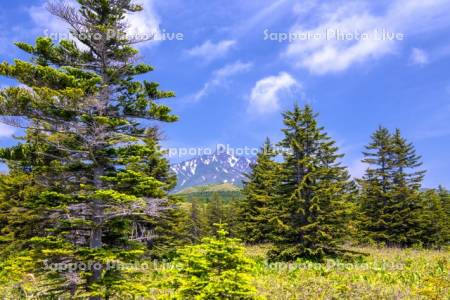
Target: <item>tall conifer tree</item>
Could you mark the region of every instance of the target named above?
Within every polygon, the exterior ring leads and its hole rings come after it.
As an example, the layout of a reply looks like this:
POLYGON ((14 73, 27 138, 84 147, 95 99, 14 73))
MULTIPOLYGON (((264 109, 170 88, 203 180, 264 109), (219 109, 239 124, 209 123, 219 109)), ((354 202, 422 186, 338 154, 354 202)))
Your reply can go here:
POLYGON ((268 137, 257 156, 256 161, 246 179, 243 190, 244 198, 240 203, 240 217, 239 224, 241 237, 245 242, 252 243, 260 243, 270 241, 270 236, 273 232, 273 228, 271 222, 273 211, 273 206, 277 191, 279 164, 273 160, 276 154, 268 137))
POLYGON ((439 186, 438 189, 438 194, 440 195, 442 203, 445 208, 446 213, 450 216, 450 191, 443 187, 444 186, 439 186))
POLYGON ((214 235, 216 231, 216 227, 213 225, 215 224, 221 224, 225 223, 225 216, 226 218, 225 209, 225 205, 223 200, 217 192, 216 192, 212 194, 212 198, 208 201, 206 208, 206 215, 208 226, 208 230, 210 235, 214 235))
POLYGON ((310 106, 300 107, 296 104, 294 109, 283 114, 285 127, 283 131, 285 137, 278 145, 284 148, 284 160, 279 177, 277 204, 277 229, 275 237, 275 249, 270 253, 273 259, 290 260, 300 257, 321 260, 327 256, 340 255, 341 251, 339 246, 340 238, 345 234, 345 224, 348 213, 348 189, 350 185, 348 173, 338 160, 343 156, 337 153, 338 149, 333 141, 317 123, 316 115, 310 106))
POLYGON ((190 222, 189 229, 190 235, 195 242, 199 242, 206 235, 208 226, 205 211, 205 206, 199 199, 195 198, 191 200, 190 218, 190 222))
POLYGON ((138 294, 141 290, 125 272, 106 270, 107 262, 124 262, 137 259, 143 254, 146 235, 132 236, 133 225, 157 215, 173 182, 160 170, 168 166, 156 162, 162 154, 157 145, 158 130, 141 120, 172 122, 177 120, 166 105, 160 104, 158 100, 175 96, 172 92, 159 91, 157 82, 135 81, 134 76, 146 74, 154 69, 146 64, 136 64, 138 52, 131 46, 140 40, 126 37, 125 15, 141 11, 143 7, 128 0, 78 0, 79 9, 65 4, 49 5, 50 11, 68 24, 72 33, 84 47, 80 49, 75 42, 65 40, 56 45, 50 38, 38 38, 35 45, 17 43, 18 47, 32 56, 31 62, 17 60, 0 64, 0 74, 16 80, 24 86, 3 89, 0 93, 0 115, 4 116, 2 120, 10 125, 28 128, 23 142, 17 146, 1 150, 0 157, 9 163, 17 165, 32 179, 39 192, 16 204, 24 214, 31 215, 37 211, 47 222, 40 231, 27 236, 27 245, 38 262, 58 263, 79 265, 83 263, 93 266, 86 272, 79 270, 42 270, 54 279, 51 286, 43 287, 42 294, 81 296, 93 299, 107 298, 113 295, 127 297, 138 294))
POLYGON ((449 242, 449 230, 447 226, 447 215, 445 211, 445 205, 437 190, 427 190, 429 191, 422 192, 420 196, 420 210, 418 210, 417 222, 418 226, 415 230, 419 231, 418 236, 418 240, 417 242, 428 248, 439 248, 449 242))
POLYGON ((192 237, 189 232, 189 214, 186 208, 182 207, 182 200, 172 195, 168 199, 162 206, 162 211, 156 216, 151 219, 147 226, 154 231, 155 235, 154 239, 149 242, 150 256, 155 259, 172 259, 176 254, 177 248, 192 243, 192 237))
POLYGON ((441 201, 441 204, 445 214, 444 230, 445 242, 448 246, 450 243, 450 192, 443 187, 444 186, 439 186, 438 191, 439 196, 441 201))
POLYGON ((392 134, 385 128, 381 127, 372 135, 372 142, 366 147, 363 162, 369 165, 364 176, 360 182, 362 189, 362 204, 363 219, 361 223, 366 236, 378 242, 395 245, 407 246, 419 242, 421 234, 419 221, 420 207, 420 189, 424 174, 424 172, 416 169, 421 166, 420 157, 416 153, 414 147, 403 138, 399 130, 392 134))

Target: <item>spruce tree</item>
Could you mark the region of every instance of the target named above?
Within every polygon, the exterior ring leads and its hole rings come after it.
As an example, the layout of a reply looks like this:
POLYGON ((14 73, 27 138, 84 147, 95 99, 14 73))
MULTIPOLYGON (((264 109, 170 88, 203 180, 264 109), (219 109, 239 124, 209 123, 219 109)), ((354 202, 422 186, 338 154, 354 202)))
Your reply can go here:
POLYGON ((228 200, 224 202, 224 216, 223 223, 229 224, 227 228, 228 233, 229 231, 229 236, 235 238, 239 237, 239 232, 241 228, 241 226, 238 220, 239 218, 240 213, 239 204, 240 200, 235 198, 230 198, 232 199, 227 198, 228 200))
POLYGON ((33 178, 31 174, 25 172, 19 167, 11 165, 9 167, 9 173, 4 175, 0 175, 0 256, 5 258, 18 252, 16 250, 25 248, 25 244, 26 240, 36 235, 44 229, 43 225, 45 222, 45 216, 40 214, 39 210, 27 210, 24 206, 25 203, 38 196, 41 191, 37 186, 33 184, 33 178))
POLYGON ((225 222, 225 213, 224 202, 223 200, 217 192, 216 192, 212 194, 212 198, 208 201, 206 208, 206 215, 208 226, 208 231, 209 235, 213 235, 216 231, 214 224, 221 224, 225 222))
POLYGON ((38 209, 31 210, 26 208, 31 199, 36 199, 37 195, 41 192, 37 186, 33 184, 33 179, 31 175, 24 172, 20 167, 9 164, 9 174, 0 175, 0 287, 0 294, 6 299, 21 299, 27 296, 32 297, 38 293, 39 289, 26 278, 37 268, 36 263, 27 247, 27 241, 31 238, 39 234, 49 226, 51 226, 46 219, 45 213, 38 209))
POLYGON ((163 208, 159 215, 153 218, 150 227, 154 230, 155 238, 149 242, 150 249, 150 256, 155 259, 173 259, 176 254, 177 249, 193 242, 192 238, 189 231, 189 213, 182 200, 172 195, 167 199, 169 200, 162 205, 163 208))
POLYGON ((201 240, 207 233, 207 226, 208 228, 207 221, 205 211, 205 206, 199 199, 195 198, 191 200, 190 218, 189 231, 191 237, 192 237, 193 241, 197 242, 201 240))
POLYGON ((444 212, 445 213, 444 230, 443 237, 444 235, 444 242, 446 245, 450 245, 450 192, 443 187, 444 186, 439 186, 437 192, 440 198, 440 202, 444 212))
POLYGON ((268 137, 257 156, 255 164, 251 166, 251 172, 246 175, 246 181, 244 181, 244 186, 243 193, 245 197, 239 204, 240 213, 239 220, 239 235, 245 242, 252 243, 259 243, 268 242, 273 231, 271 218, 273 211, 273 206, 277 191, 278 174, 279 168, 278 163, 273 160, 276 154, 268 137))
POLYGON ((270 254, 271 258, 277 260, 291 260, 301 257, 310 259, 321 260, 328 256, 340 255, 342 252, 339 246, 340 240, 345 233, 345 224, 347 219, 349 204, 347 200, 348 195, 347 191, 350 185, 348 172, 339 162, 342 156, 337 153, 338 149, 332 139, 324 132, 324 128, 318 125, 315 114, 310 106, 300 107, 296 104, 294 109, 283 114, 285 127, 283 130, 284 138, 279 144, 283 149, 284 161, 281 166, 279 178, 276 209, 278 212, 276 218, 275 247, 270 254))
POLYGON ((124 262, 136 260, 145 252, 145 235, 132 236, 133 223, 147 222, 148 217, 157 216, 173 183, 166 177, 156 175, 158 168, 167 168, 164 164, 154 165, 154 159, 162 159, 157 144, 158 133, 154 126, 142 120, 169 122, 178 120, 166 105, 161 104, 158 100, 175 96, 172 92, 159 91, 157 83, 133 80, 135 76, 146 74, 154 69, 147 64, 136 64, 138 52, 131 46, 140 40, 126 38, 125 14, 140 12, 143 7, 128 0, 78 0, 79 9, 63 4, 49 4, 50 11, 68 24, 72 33, 84 47, 80 49, 75 42, 66 40, 56 44, 49 38, 37 38, 35 45, 17 43, 18 47, 31 55, 31 62, 17 60, 0 64, 0 74, 19 81, 23 86, 6 88, 0 91, 0 113, 7 124, 27 128, 27 133, 20 145, 0 151, 0 157, 6 162, 20 166, 22 171, 31 178, 38 192, 11 205, 10 211, 20 211, 24 214, 41 219, 36 227, 41 230, 23 233, 24 243, 41 267, 36 272, 52 277, 52 285, 41 287, 41 295, 88 297, 92 299, 108 298, 112 296, 129 297, 140 293, 141 287, 132 284, 133 276, 119 270, 106 270, 107 262, 124 262), (86 271, 50 270, 43 267, 44 262, 95 266, 86 271))
POLYGON ((390 183, 390 174, 392 173, 391 140, 391 136, 387 128, 380 127, 372 136, 372 142, 365 147, 367 151, 363 152, 364 158, 362 162, 369 165, 362 180, 359 181, 362 189, 361 206, 363 214, 363 218, 361 224, 364 232, 363 237, 367 238, 367 232, 371 232, 371 238, 375 240, 385 240, 388 238, 381 235, 387 230, 386 223, 381 219, 382 211, 387 204, 389 199, 390 183))
POLYGON ((400 130, 397 128, 392 136, 392 142, 393 150, 392 154, 394 171, 393 169, 393 182, 395 186, 406 187, 412 190, 418 190, 421 188, 423 179, 426 171, 416 169, 422 166, 421 156, 417 155, 413 144, 407 141, 401 134, 400 130))
POLYGON ((437 190, 429 190, 420 194, 420 209, 418 210, 417 221, 418 226, 415 230, 419 231, 418 238, 418 243, 419 243, 428 248, 439 248, 445 245, 449 240, 447 222, 447 215, 445 211, 444 203, 437 190))
POLYGON ((359 182, 362 188, 361 205, 363 215, 362 228, 366 236, 374 241, 392 245, 408 246, 420 242, 419 217, 420 213, 420 189, 424 174, 424 172, 416 169, 421 166, 420 157, 416 153, 413 145, 403 138, 399 130, 392 134, 385 128, 381 127, 372 135, 372 141, 365 149, 363 162, 369 165, 364 176, 359 182))
POLYGON ((174 295, 171 295, 170 299, 256 299, 256 289, 251 285, 252 277, 253 262, 245 256, 245 249, 240 245, 239 240, 227 237, 227 233, 223 228, 224 224, 220 226, 216 237, 203 238, 201 244, 186 247, 179 250, 179 255, 175 261, 177 267, 168 281, 168 286, 174 290, 174 295))

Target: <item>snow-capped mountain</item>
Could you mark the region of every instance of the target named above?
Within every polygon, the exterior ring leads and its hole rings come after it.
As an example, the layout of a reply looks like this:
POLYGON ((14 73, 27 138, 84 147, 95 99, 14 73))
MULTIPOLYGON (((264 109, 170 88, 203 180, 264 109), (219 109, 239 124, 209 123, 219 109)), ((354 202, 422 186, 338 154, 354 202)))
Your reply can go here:
POLYGON ((242 186, 243 174, 250 172, 250 165, 256 160, 244 157, 237 157, 231 154, 225 152, 221 153, 216 153, 209 155, 203 155, 171 166, 171 170, 177 175, 178 183, 174 191, 176 192, 189 187, 216 184, 229 183, 238 186, 242 186))

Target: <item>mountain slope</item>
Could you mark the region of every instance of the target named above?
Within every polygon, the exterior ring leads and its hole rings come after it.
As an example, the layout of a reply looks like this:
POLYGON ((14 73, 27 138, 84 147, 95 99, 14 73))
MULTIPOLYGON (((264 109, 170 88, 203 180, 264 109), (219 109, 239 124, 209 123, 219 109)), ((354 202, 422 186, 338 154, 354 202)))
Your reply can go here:
POLYGON ((228 183, 225 183, 221 184, 200 186, 189 187, 178 192, 178 194, 185 194, 200 193, 204 193, 225 192, 238 192, 242 190, 238 187, 232 184, 228 183))
POLYGON ((250 172, 250 165, 256 160, 243 157, 237 157, 228 153, 217 153, 217 152, 211 155, 203 155, 171 166, 171 170, 177 175, 178 180, 178 184, 174 191, 176 192, 190 187, 228 183, 241 187, 242 185, 242 181, 246 177, 242 174, 250 172))
POLYGON ((191 201, 192 199, 196 199, 207 202, 211 200, 216 194, 224 201, 231 201, 241 199, 243 195, 241 189, 238 187, 229 183, 224 183, 222 184, 190 187, 182 190, 177 193, 177 195, 186 201, 191 201))

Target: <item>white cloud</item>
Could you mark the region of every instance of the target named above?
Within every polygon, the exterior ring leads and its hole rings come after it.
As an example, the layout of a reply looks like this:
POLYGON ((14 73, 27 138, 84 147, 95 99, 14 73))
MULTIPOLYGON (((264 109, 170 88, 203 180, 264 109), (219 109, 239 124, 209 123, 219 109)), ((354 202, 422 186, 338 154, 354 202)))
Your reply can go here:
POLYGON ((243 63, 240 61, 234 62, 236 63, 229 64, 213 72, 212 77, 209 81, 204 84, 203 88, 190 97, 189 97, 192 101, 196 102, 200 100, 209 94, 212 90, 225 84, 229 78, 242 73, 249 71, 253 67, 253 63, 243 63))
POLYGON ((412 64, 419 65, 424 65, 436 62, 437 61, 442 59, 446 59, 450 54, 450 45, 446 45, 442 46, 438 46, 427 50, 417 48, 413 48, 411 51, 410 57, 410 61, 412 64))
POLYGON ((301 2, 295 3, 293 7, 293 12, 300 15, 301 14, 307 13, 317 5, 317 0, 304 0, 301 2))
MULTIPOLYGON (((271 24, 284 15, 285 13, 290 11, 289 6, 290 0, 271 0, 266 6, 259 1, 255 2, 257 6, 257 10, 255 6, 255 10, 257 13, 251 16, 244 18, 245 20, 238 29, 233 34, 239 37, 248 33, 253 29, 262 23, 267 26, 271 24)), ((249 4, 248 2, 244 2, 245 4, 249 4)))
MULTIPOLYGON (((51 14, 47 9, 47 5, 45 3, 39 6, 32 6, 27 9, 28 13, 30 17, 36 26, 35 29, 38 34, 42 35, 48 32, 48 34, 54 33, 58 33, 63 34, 68 33, 69 29, 68 25, 59 18, 51 14)), ((75 6, 75 4, 73 1, 69 1, 68 4, 75 6)))
MULTIPOLYGON (((144 9, 143 11, 126 15, 124 21, 128 24, 127 34, 133 36, 150 36, 154 35, 157 37, 161 35, 161 32, 159 26, 160 20, 154 8, 153 0, 140 0, 139 3, 143 5, 144 9)), ((45 34, 59 34, 64 35, 69 34, 70 26, 61 19, 51 14, 47 9, 47 3, 39 6, 32 6, 28 9, 28 13, 35 25, 36 34, 44 35, 45 34)), ((73 7, 79 7, 79 4, 75 0, 64 1, 73 7)), ((156 42, 154 41, 146 42, 136 44, 137 47, 147 46, 156 42)), ((77 46, 84 48, 85 46, 78 42, 77 46)))
POLYGON ((236 40, 224 40, 217 43, 214 43, 209 40, 200 45, 188 50, 187 53, 191 56, 198 57, 208 62, 212 61, 219 58, 224 57, 236 44, 236 40))
MULTIPOLYGON (((140 0, 139 3, 143 5, 144 9, 143 11, 133 14, 127 15, 125 19, 129 26, 127 33, 131 35, 140 35, 146 36, 155 35, 155 37, 161 36, 160 25, 160 19, 156 12, 154 8, 153 0, 140 0)), ((149 43, 143 43, 143 45, 149 45, 156 41, 152 41, 149 43)))
POLYGON ((355 64, 359 64, 385 56, 396 53, 403 40, 383 37, 383 32, 403 34, 404 38, 429 31, 450 24, 449 19, 445 16, 450 8, 450 0, 430 0, 426 1, 418 0, 393 0, 380 11, 376 14, 368 1, 350 2, 339 2, 312 5, 309 9, 298 10, 299 18, 295 25, 291 28, 290 32, 315 34, 321 37, 297 40, 289 45, 283 55, 298 67, 306 68, 311 72, 317 74, 335 73, 346 70, 355 64), (353 38, 335 38, 336 32, 353 34, 353 38))
POLYGON ((15 128, 12 127, 4 124, 0 123, 0 138, 7 138, 12 136, 15 132, 15 128))
POLYGON ((424 65, 428 63, 429 63, 429 57, 427 53, 423 50, 422 49, 414 48, 413 50, 412 48, 410 59, 413 64, 420 65, 424 65))
POLYGON ((249 110, 258 114, 263 114, 278 111, 280 107, 279 103, 283 92, 292 92, 294 88, 301 87, 300 83, 295 80, 291 75, 285 72, 281 72, 278 76, 270 76, 257 81, 254 87, 251 92, 249 102, 249 110))
POLYGON ((221 78, 221 79, 233 76, 240 73, 245 72, 251 69, 252 65, 251 63, 243 63, 239 61, 236 62, 225 66, 224 67, 217 70, 213 74, 215 78, 221 78))

